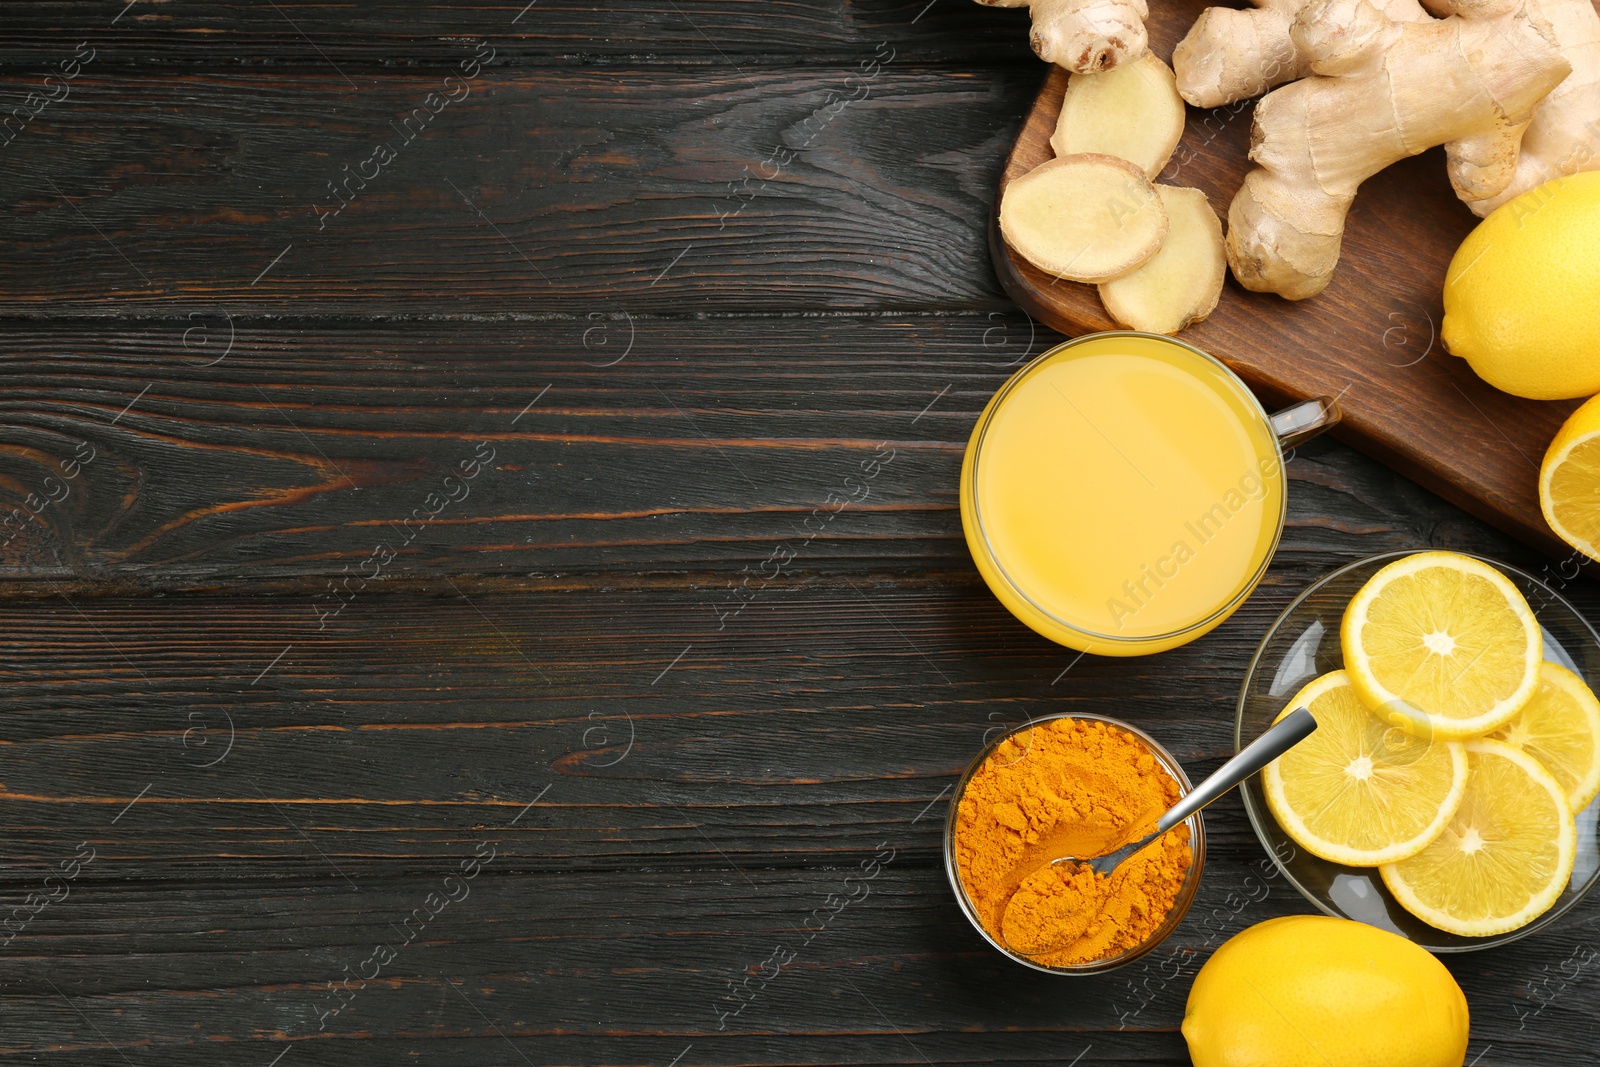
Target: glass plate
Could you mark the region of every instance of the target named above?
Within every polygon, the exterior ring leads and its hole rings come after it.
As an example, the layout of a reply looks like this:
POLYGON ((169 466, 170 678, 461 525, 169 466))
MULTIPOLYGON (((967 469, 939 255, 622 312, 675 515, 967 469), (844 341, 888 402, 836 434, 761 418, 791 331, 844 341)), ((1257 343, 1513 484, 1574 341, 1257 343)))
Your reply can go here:
MULTIPOLYGON (((1240 788, 1254 831, 1287 879, 1317 908, 1330 915, 1357 920, 1401 935, 1433 952, 1461 952, 1490 948, 1523 938, 1557 920, 1585 896, 1600 876, 1600 852, 1596 832, 1600 798, 1577 816, 1578 843, 1574 870, 1566 890, 1548 911, 1524 927, 1498 936, 1466 937, 1435 929, 1403 909, 1388 892, 1375 868, 1346 867, 1317 857, 1297 847, 1269 813, 1258 775, 1240 788)), ((1235 723, 1235 749, 1265 730, 1304 683, 1344 665, 1338 632, 1345 606, 1364 583, 1383 566, 1412 552, 1394 552, 1371 557, 1343 567, 1318 580, 1289 605, 1267 632, 1246 674, 1235 723)), ((1543 630, 1546 659, 1571 669, 1593 689, 1600 690, 1600 638, 1571 605, 1536 578, 1505 563, 1477 556, 1505 574, 1526 597, 1543 630)))

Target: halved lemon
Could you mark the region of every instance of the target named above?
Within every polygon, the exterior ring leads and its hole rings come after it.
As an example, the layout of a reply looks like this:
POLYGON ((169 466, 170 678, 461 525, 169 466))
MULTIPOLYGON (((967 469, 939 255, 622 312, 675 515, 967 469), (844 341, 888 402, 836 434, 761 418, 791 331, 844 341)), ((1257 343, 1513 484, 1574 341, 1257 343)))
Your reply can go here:
POLYGON ((1539 498, 1544 517, 1556 534, 1569 544, 1591 558, 1600 559, 1600 397, 1594 397, 1575 410, 1555 436, 1541 463, 1539 483, 1539 498))
POLYGON ((1420 736, 1454 740, 1483 735, 1498 728, 1519 711, 1535 691, 1543 651, 1541 629, 1522 595, 1504 574, 1486 563, 1457 553, 1432 551, 1409 555, 1382 568, 1354 595, 1343 616, 1341 635, 1346 670, 1362 702, 1389 721, 1420 736))
POLYGON ((1310 708, 1319 729, 1263 770, 1263 787, 1269 809, 1287 834, 1298 844, 1319 857, 1351 866, 1371 866, 1402 859, 1422 851, 1447 825, 1466 789, 1467 762, 1462 743, 1422 739, 1392 726, 1370 713, 1355 693, 1344 671, 1333 671, 1314 680, 1298 692, 1278 718, 1303 705, 1310 708))
POLYGON ((1379 868, 1384 883, 1402 906, 1433 927, 1465 936, 1490 936, 1520 928, 1551 908, 1566 887, 1574 865, 1576 829, 1563 787, 1530 755, 1502 742, 1477 738, 1465 743, 1470 770, 1466 794, 1444 832, 1417 855, 1379 868))
POLYGON ((1491 736, 1535 757, 1563 788, 1573 813, 1581 812, 1600 792, 1600 702, 1583 680, 1565 668, 1547 661, 1540 665, 1538 687, 1527 705, 1491 736))

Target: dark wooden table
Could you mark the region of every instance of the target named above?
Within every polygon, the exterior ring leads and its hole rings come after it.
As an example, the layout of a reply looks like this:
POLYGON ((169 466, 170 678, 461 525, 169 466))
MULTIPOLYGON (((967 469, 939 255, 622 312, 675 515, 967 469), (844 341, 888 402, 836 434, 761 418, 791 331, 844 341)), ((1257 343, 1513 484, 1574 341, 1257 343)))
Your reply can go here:
MULTIPOLYGON (((1541 568, 1546 562, 1341 444, 1317 442, 1293 458, 1290 526, 1267 581, 1234 619, 1200 642, 1149 660, 1082 659, 1027 632, 985 592, 962 543, 955 494, 961 447, 982 404, 1013 368, 1055 340, 1014 310, 995 284, 984 241, 990 197, 1004 153, 1044 72, 1026 49, 1025 16, 954 0, 647 0, 460 3, 8 2, 0 10, 6 128, 0 152, 0 521, 5 940, 0 972, 0 1052, 62 1065, 562 1064, 711 1065, 1187 1062, 1178 1027, 1191 975, 1220 941, 1260 919, 1310 909, 1270 868, 1235 798, 1207 813, 1211 855, 1200 898, 1180 932, 1145 963, 1097 980, 1048 980, 996 957, 965 924, 951 898, 939 850, 949 787, 990 730, 1040 712, 1079 708, 1123 716, 1159 735, 1198 776, 1229 753, 1234 695, 1261 632, 1300 588, 1336 564, 1382 550, 1443 545, 1541 568), (876 853, 892 856, 861 898, 834 913, 846 878, 876 853), (867 498, 836 511, 845 483, 878 456, 867 498)), ((1596 900, 1559 927, 1512 948, 1448 959, 1472 1003, 1474 1063, 1591 1064, 1597 1042, 1596 900)), ((1598 590, 1580 582, 1567 592, 1594 617, 1598 590)))

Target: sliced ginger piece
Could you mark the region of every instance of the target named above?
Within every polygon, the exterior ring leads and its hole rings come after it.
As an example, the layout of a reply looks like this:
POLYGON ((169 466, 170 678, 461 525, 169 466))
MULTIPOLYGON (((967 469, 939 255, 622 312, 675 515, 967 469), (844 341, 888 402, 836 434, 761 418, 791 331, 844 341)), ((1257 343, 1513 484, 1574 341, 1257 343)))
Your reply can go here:
POLYGON ((1153 52, 1102 73, 1071 74, 1051 146, 1058 157, 1081 153, 1102 153, 1122 158, 1139 165, 1152 180, 1161 172, 1178 144, 1185 127, 1185 102, 1179 93, 1173 71, 1153 52))
POLYGON ((1192 188, 1156 185, 1171 226, 1157 254, 1133 272, 1099 286, 1100 297, 1109 314, 1125 328, 1170 335, 1207 317, 1218 303, 1226 273, 1225 243, 1219 218, 1202 191, 1192 188))
POLYGON ((1105 154, 1085 153, 1052 159, 1009 183, 1002 198, 999 219, 1002 234, 1011 248, 1041 270, 1067 280, 1094 283, 1110 281, 1137 269, 1157 253, 1168 233, 1168 218, 1160 196, 1141 168, 1125 159, 1105 154))

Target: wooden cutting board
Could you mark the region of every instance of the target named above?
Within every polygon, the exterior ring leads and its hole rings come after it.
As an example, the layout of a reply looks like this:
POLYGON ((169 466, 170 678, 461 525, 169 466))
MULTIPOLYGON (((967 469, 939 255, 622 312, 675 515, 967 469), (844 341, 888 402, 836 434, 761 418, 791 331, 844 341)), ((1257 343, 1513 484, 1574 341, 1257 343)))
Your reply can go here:
MULTIPOLYGON (((1548 444, 1577 401, 1540 402, 1511 397, 1484 384, 1463 360, 1448 355, 1438 340, 1442 286, 1451 255, 1478 221, 1455 197, 1447 180, 1442 150, 1436 149, 1390 167, 1364 184, 1349 217, 1338 272, 1322 295, 1298 302, 1246 291, 1229 276, 1217 310, 1178 336, 1225 361, 1271 405, 1319 395, 1336 395, 1345 416, 1335 435, 1508 533, 1559 558, 1572 555, 1543 522, 1537 498, 1537 469, 1548 444)), ((1228 207, 1249 166, 1247 158, 1254 101, 1208 111, 1191 107, 1183 139, 1159 182, 1200 188, 1226 224, 1228 207)), ((1068 336, 1118 327, 1104 311, 1094 286, 1057 280, 1012 254, 999 234, 997 218, 991 221, 990 240, 997 273, 1006 290, 1031 316, 1068 336)), ((1052 67, 1007 161, 999 188, 1052 157, 1050 143, 1068 78, 1066 70, 1052 67)), ((1166 0, 1149 6, 1151 47, 1169 63, 1172 50, 1205 5, 1197 0, 1166 0)))

